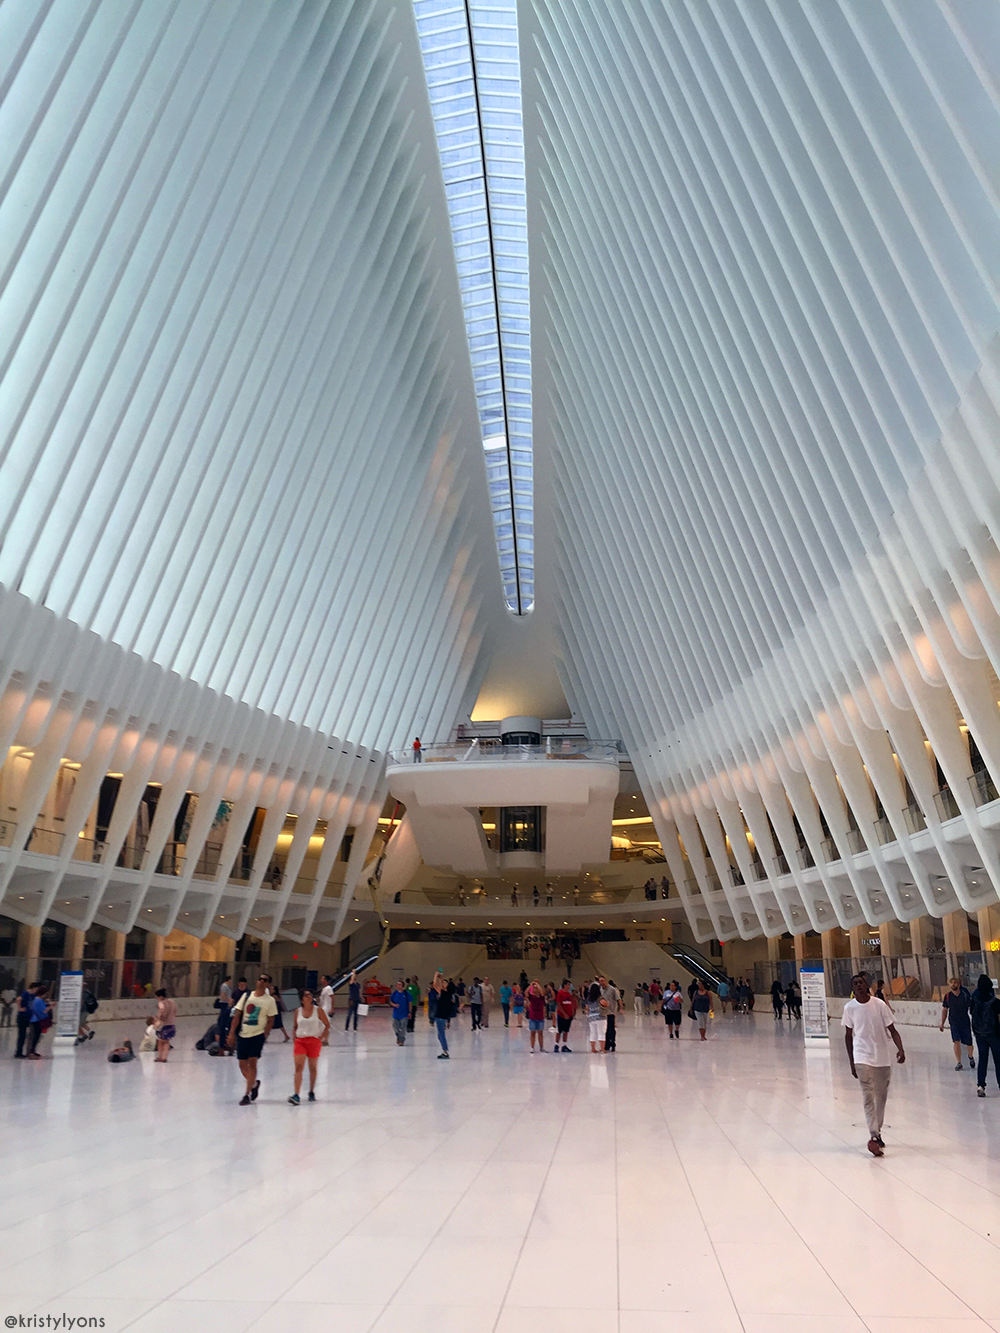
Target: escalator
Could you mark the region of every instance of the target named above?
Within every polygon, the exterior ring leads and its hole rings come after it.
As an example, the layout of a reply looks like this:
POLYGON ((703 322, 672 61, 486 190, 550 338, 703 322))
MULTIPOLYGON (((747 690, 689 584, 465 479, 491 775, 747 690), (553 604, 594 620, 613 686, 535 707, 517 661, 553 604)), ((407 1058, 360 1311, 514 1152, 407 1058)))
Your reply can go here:
POLYGON ((704 982, 710 990, 717 992, 720 981, 728 979, 722 967, 708 958, 692 946, 672 943, 659 945, 665 952, 672 957, 693 975, 704 982))
POLYGON ((330 983, 332 990, 335 992, 347 984, 353 971, 360 973, 380 958, 380 949, 369 947, 358 954, 356 958, 351 961, 347 968, 342 970, 331 977, 330 983))

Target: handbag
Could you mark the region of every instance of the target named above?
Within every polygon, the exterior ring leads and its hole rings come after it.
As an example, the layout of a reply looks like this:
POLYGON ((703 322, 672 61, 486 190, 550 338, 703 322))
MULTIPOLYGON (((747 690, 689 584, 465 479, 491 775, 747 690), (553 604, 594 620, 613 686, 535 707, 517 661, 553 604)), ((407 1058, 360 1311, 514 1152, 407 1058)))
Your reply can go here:
POLYGON ((689 1008, 687 1016, 691 1021, 695 1020, 695 1013, 692 1006, 692 1008, 689 1008))
POLYGON ((357 1009, 358 1016, 366 1016, 369 1012, 369 1004, 363 1002, 358 1004, 357 1009))

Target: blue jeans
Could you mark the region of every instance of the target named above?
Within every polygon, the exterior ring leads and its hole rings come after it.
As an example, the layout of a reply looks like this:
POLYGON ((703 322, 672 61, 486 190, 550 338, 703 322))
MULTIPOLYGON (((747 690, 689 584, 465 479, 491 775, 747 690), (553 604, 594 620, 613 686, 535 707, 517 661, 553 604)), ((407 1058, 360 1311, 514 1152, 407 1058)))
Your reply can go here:
POLYGON ((502 1003, 501 1007, 504 1015, 504 1025, 509 1026, 510 1007, 509 1003, 502 1003))
POLYGON ((447 1020, 436 1017, 435 1022, 439 1042, 444 1052, 448 1052, 448 1045, 446 1035, 446 1028, 447 1020))
POLYGON ((978 1049, 978 1063, 977 1074, 979 1087, 985 1088, 990 1054, 993 1054, 994 1066, 994 1073, 1000 1087, 1000 1034, 996 1034, 986 1037, 976 1034, 976 1042, 978 1049))

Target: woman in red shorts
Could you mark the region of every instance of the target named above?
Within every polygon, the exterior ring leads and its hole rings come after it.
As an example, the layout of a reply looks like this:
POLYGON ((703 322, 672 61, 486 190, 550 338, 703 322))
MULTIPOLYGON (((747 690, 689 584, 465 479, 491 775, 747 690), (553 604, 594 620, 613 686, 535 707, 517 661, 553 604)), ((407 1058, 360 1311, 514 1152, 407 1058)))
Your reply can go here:
POLYGON ((307 989, 302 994, 301 1006, 295 1011, 293 1024, 294 1038, 294 1093, 288 1100, 291 1105, 299 1105, 304 1064, 308 1060, 310 1076, 309 1102, 316 1101, 315 1088, 317 1073, 317 1063, 321 1047, 329 1032, 329 1023, 326 1013, 315 1004, 312 992, 307 989))

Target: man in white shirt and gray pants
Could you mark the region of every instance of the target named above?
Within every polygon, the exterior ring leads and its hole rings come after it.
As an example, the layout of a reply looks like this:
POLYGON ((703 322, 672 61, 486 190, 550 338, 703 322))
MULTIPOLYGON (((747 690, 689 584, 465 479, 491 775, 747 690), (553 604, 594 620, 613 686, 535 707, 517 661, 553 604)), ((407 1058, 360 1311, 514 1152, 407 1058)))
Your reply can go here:
POLYGON ((845 1005, 842 1022, 845 1032, 845 1043, 852 1074, 862 1085, 864 1105, 869 1135, 868 1150, 876 1157, 884 1156, 884 1144, 881 1134, 890 1079, 894 1043, 896 1063, 905 1063, 903 1044, 894 1024, 891 1010, 883 1001, 872 995, 866 975, 858 974, 852 978, 853 998, 845 1005))
MULTIPOLYGON (((331 982, 331 978, 327 975, 322 975, 321 980, 323 984, 320 994, 319 1006, 327 1016, 328 1020, 332 1017, 334 1006, 334 993, 331 982)), ((321 1041, 323 1045, 329 1045, 330 1024, 329 1020, 321 1041)))

